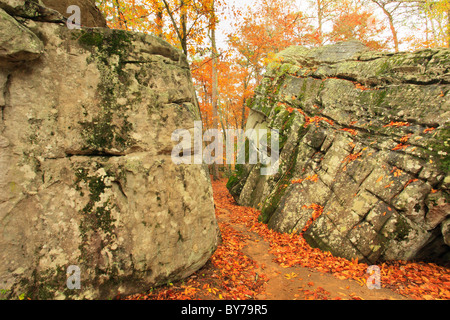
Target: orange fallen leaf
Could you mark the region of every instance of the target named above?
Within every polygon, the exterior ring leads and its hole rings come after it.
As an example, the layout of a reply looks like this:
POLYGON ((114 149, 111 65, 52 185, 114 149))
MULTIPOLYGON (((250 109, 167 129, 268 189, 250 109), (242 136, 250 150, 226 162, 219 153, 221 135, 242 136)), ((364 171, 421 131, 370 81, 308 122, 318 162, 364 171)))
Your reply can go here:
POLYGON ((289 280, 290 279, 292 279, 297 277, 297 274, 293 272, 289 274, 285 274, 284 277, 289 280))
MULTIPOLYGON (((269 279, 263 274, 256 275, 257 263, 244 254, 242 250, 250 238, 241 232, 235 231, 231 224, 236 224, 248 228, 250 232, 258 234, 262 239, 270 244, 270 253, 274 255, 276 261, 280 266, 279 270, 297 265, 323 272, 328 272, 341 279, 354 279, 360 283, 366 279, 361 278, 366 272, 368 266, 355 259, 349 260, 334 256, 330 253, 311 248, 306 242, 301 234, 283 234, 270 229, 258 220, 261 212, 253 208, 237 206, 226 188, 226 181, 212 181, 216 208, 216 214, 227 211, 234 214, 227 215, 227 223, 219 222, 219 226, 222 234, 222 242, 210 260, 210 274, 205 276, 203 271, 197 275, 189 277, 185 285, 164 286, 153 290, 151 294, 135 295, 129 299, 154 300, 218 299, 254 299, 259 293, 263 292, 263 284, 269 279)), ((450 269, 431 263, 404 261, 390 261, 379 264, 383 285, 413 299, 450 299, 450 269)), ((305 292, 305 299, 328 299, 326 291, 320 287, 305 292)), ((313 209, 312 216, 319 217, 320 206, 309 205, 304 207, 313 209)), ((362 298, 353 292, 351 296, 355 299, 362 298)), ((261 263, 260 268, 265 267, 261 263)), ((350 286, 345 287, 349 290, 350 286)))
POLYGON ((411 125, 407 122, 396 122, 392 121, 388 124, 383 126, 384 127, 392 127, 390 126, 396 127, 409 126, 411 125))
POLYGON ((385 190, 387 188, 389 188, 393 185, 394 181, 391 181, 388 185, 384 186, 385 190))

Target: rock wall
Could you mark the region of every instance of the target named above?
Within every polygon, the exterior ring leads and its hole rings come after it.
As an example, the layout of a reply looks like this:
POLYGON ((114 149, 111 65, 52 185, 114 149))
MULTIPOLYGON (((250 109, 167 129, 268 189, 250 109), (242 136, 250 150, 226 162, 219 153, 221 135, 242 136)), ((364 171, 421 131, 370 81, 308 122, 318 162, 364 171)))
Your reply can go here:
POLYGON ((36 299, 87 299, 110 298, 118 294, 144 292, 153 286, 186 277, 203 266, 215 250, 219 238, 208 171, 203 166, 174 164, 171 159, 171 151, 176 142, 171 141, 171 133, 176 129, 190 129, 200 117, 188 64, 184 55, 164 41, 150 35, 98 28, 71 31, 65 26, 57 12, 41 6, 38 2, 1 0, 0 13, 0 223, 0 289, 7 290, 9 297, 14 298, 21 294, 36 299), (66 284, 68 267, 72 265, 79 266, 81 289, 70 289, 66 284))
POLYGON ((302 233, 309 244, 348 259, 354 258, 371 263, 386 260, 408 260, 412 259, 442 261, 450 261, 449 153, 450 87, 450 49, 432 49, 409 53, 387 54, 370 51, 357 40, 311 50, 301 47, 292 47, 280 53, 270 66, 252 102, 247 128, 271 128, 280 130, 280 168, 277 174, 270 176, 259 176, 260 165, 240 165, 236 174, 229 179, 228 187, 239 204, 262 209, 261 220, 277 231, 302 233))
POLYGON ((83 14, 81 16, 81 23, 83 27, 101 27, 106 28, 107 26, 106 20, 100 11, 95 5, 95 0, 42 0, 43 4, 47 7, 55 10, 59 12, 65 16, 63 17, 69 18, 72 14, 67 12, 67 8, 72 5, 77 5, 80 9, 83 14))

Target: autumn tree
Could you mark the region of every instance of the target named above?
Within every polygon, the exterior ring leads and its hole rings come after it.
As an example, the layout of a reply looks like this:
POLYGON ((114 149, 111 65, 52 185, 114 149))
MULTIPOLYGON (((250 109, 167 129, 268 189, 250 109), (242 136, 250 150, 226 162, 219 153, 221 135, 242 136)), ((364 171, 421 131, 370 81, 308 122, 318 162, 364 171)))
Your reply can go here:
POLYGON ((122 29, 154 34, 165 39, 182 50, 188 57, 195 54, 199 48, 204 47, 210 20, 210 4, 212 0, 102 0, 96 0, 96 4, 106 17, 109 27, 117 29, 122 29))
POLYGON ((251 69, 254 78, 257 84, 261 81, 262 71, 273 55, 291 45, 296 44, 300 45, 305 43, 304 35, 307 27, 304 21, 306 19, 293 2, 288 2, 280 0, 259 0, 241 16, 237 17, 238 21, 234 26, 236 31, 229 35, 229 44, 244 58, 248 68, 251 69))
POLYGON ((426 24, 426 33, 427 41, 430 42, 436 46, 446 46, 450 48, 450 0, 442 0, 436 1, 424 0, 422 1, 418 1, 417 5, 418 5, 422 8, 422 12, 425 14, 426 24), (430 32, 432 36, 432 39, 428 39, 430 32))
POLYGON ((450 0, 365 0, 366 3, 373 3, 380 10, 387 20, 394 44, 395 51, 398 52, 402 41, 405 47, 413 50, 426 47, 450 46, 450 0))
POLYGON ((308 14, 312 20, 316 20, 316 29, 312 37, 312 45, 316 45, 320 46, 324 45, 327 41, 327 33, 325 29, 326 24, 330 22, 335 16, 337 9, 339 5, 340 1, 332 0, 310 0, 310 12, 308 14))
POLYGON ((386 27, 378 20, 376 16, 365 7, 364 7, 362 2, 358 0, 347 0, 342 2, 337 16, 333 22, 333 29, 330 37, 334 42, 355 39, 360 41, 374 49, 383 49, 387 48, 387 42, 388 42, 382 34, 386 27))
POLYGON ((398 34, 394 18, 401 7, 402 3, 400 2, 395 3, 391 0, 370 0, 371 2, 375 4, 382 10, 384 15, 386 16, 392 36, 392 40, 393 38, 395 52, 399 52, 399 43, 398 34))

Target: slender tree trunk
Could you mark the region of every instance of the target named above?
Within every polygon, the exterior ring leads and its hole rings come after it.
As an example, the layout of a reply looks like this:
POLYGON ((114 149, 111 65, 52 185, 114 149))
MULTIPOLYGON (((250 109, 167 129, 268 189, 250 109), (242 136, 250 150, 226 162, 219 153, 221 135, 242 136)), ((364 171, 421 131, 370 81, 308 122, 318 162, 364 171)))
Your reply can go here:
POLYGON ((383 6, 377 3, 381 8, 387 17, 389 22, 389 26, 393 37, 395 52, 399 52, 399 45, 397 31, 396 31, 394 23, 392 14, 383 6))
POLYGON ((158 8, 156 15, 156 19, 155 21, 157 28, 157 36, 161 38, 163 37, 163 29, 164 25, 163 16, 163 10, 162 8, 158 8))
POLYGON ((393 37, 395 52, 399 52, 399 47, 398 36, 397 31, 395 27, 392 14, 386 9, 385 4, 375 0, 372 0, 372 2, 379 6, 387 17, 389 22, 389 26, 393 37))
POLYGON ((318 28, 319 36, 318 40, 319 42, 319 46, 322 46, 323 44, 323 13, 322 0, 317 0, 317 4, 318 12, 317 10, 318 20, 318 28))
POLYGON ((118 0, 114 0, 114 6, 117 12, 117 18, 119 23, 119 27, 122 29, 128 30, 127 25, 127 24, 123 16, 123 14, 121 10, 119 1, 118 0))
POLYGON ((185 4, 184 0, 181 0, 180 3, 181 11, 180 18, 181 36, 182 34, 181 43, 182 49, 186 56, 188 56, 187 45, 187 13, 185 4))
POLYGON ((169 16, 176 33, 181 45, 183 52, 186 56, 187 57, 188 56, 187 45, 186 23, 186 8, 184 4, 185 4, 183 0, 180 1, 180 22, 181 26, 179 27, 176 22, 167 0, 162 0, 169 16))
POLYGON ((394 45, 396 54, 398 51, 399 53, 399 45, 397 32, 394 25, 393 20, 393 19, 392 15, 388 13, 388 18, 390 27, 393 37, 394 45))
MULTIPOLYGON (((218 58, 216 42, 216 18, 214 8, 214 0, 212 2, 210 24, 211 47, 212 49, 212 101, 213 123, 213 129, 219 129, 218 122, 218 101, 219 97, 218 88, 218 73, 217 68, 218 62, 218 58)), ((214 161, 213 168, 213 179, 215 180, 219 179, 218 164, 214 161)), ((216 161, 220 159, 216 159, 216 161)))
POLYGON ((450 8, 447 12, 447 45, 450 49, 450 8))
MULTIPOLYGON (((242 111, 241 128, 244 129, 245 129, 246 120, 245 118, 246 106, 247 100, 244 96, 243 100, 242 107, 242 111)), ((243 95, 245 95, 246 92, 248 87, 248 83, 245 79, 244 84, 244 90, 243 95)))

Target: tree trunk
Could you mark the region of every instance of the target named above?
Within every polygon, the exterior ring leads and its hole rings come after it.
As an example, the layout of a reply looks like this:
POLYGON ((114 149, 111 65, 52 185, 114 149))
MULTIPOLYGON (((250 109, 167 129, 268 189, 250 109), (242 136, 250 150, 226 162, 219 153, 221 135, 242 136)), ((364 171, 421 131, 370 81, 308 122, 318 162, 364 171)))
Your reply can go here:
MULTIPOLYGON (((216 18, 214 8, 214 0, 213 0, 211 5, 210 30, 211 39, 212 59, 212 102, 213 124, 213 128, 218 130, 218 95, 218 73, 217 68, 218 62, 218 58, 216 42, 216 18)), ((220 160, 216 158, 213 164, 213 180, 219 180, 218 166, 217 161, 220 160)))
POLYGON ((319 46, 322 46, 323 44, 323 13, 322 0, 317 0, 317 4, 318 12, 317 10, 318 20, 318 30, 319 36, 318 40, 319 42, 319 46))
MULTIPOLYGON (((245 117, 246 105, 247 101, 245 97, 243 99, 242 108, 242 115, 241 128, 244 129, 245 129, 246 120, 245 117)), ((248 83, 246 79, 244 82, 244 90, 243 95, 245 96, 246 90, 247 92, 248 84, 248 83)))
POLYGON ((396 54, 398 51, 399 53, 399 45, 397 32, 394 25, 392 15, 389 14, 389 23, 390 27, 393 37, 394 45, 396 54))
POLYGON ((450 47, 450 8, 447 12, 447 21, 448 19, 447 24, 447 45, 449 49, 450 47))
POLYGON ((128 30, 126 21, 125 20, 123 16, 123 14, 120 7, 120 3, 116 0, 114 2, 114 6, 117 11, 117 16, 119 24, 120 29, 123 29, 128 30))
POLYGON ((155 22, 157 27, 157 31, 156 35, 161 38, 163 37, 163 29, 164 25, 163 16, 163 10, 162 8, 158 8, 158 10, 156 14, 156 18, 155 22))
POLYGON ((186 12, 186 8, 183 0, 180 1, 180 22, 181 26, 179 28, 176 22, 167 0, 163 0, 164 5, 169 16, 178 38, 184 54, 188 57, 187 44, 186 23, 186 18, 187 13, 186 12))
POLYGON ((372 0, 372 2, 379 6, 387 17, 389 22, 390 29, 393 37, 395 52, 399 52, 399 45, 397 31, 396 31, 394 23, 392 14, 386 9, 385 5, 375 0, 372 0))
POLYGON ((187 13, 184 0, 181 0, 180 3, 181 10, 180 11, 181 13, 180 18, 181 38, 180 40, 182 49, 186 56, 187 57, 188 56, 187 45, 187 13))

